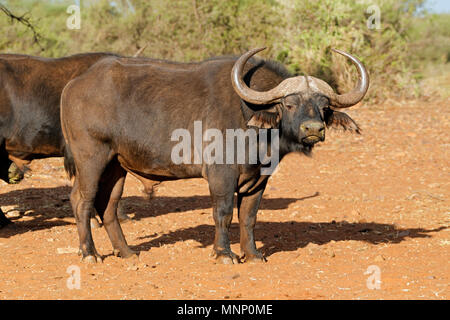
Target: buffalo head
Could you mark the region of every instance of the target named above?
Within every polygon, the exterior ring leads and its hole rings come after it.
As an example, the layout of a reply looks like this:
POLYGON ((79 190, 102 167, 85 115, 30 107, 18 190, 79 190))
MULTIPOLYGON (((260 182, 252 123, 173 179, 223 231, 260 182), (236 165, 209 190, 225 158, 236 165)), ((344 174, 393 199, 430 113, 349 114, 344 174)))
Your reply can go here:
POLYGON ((323 80, 309 76, 298 76, 285 79, 276 87, 266 92, 256 91, 248 87, 243 80, 243 72, 246 62, 255 54, 266 48, 252 49, 241 56, 235 63, 231 74, 232 84, 236 93, 245 101, 252 104, 267 106, 266 112, 256 112, 248 122, 248 125, 263 128, 275 127, 281 121, 282 136, 294 146, 290 151, 304 147, 311 147, 316 143, 325 139, 325 127, 338 127, 359 132, 359 127, 347 114, 334 110, 350 107, 362 100, 368 90, 369 82, 369 76, 363 64, 355 57, 342 51, 333 49, 332 50, 350 59, 357 68, 359 75, 359 81, 353 90, 344 94, 338 94, 323 80))

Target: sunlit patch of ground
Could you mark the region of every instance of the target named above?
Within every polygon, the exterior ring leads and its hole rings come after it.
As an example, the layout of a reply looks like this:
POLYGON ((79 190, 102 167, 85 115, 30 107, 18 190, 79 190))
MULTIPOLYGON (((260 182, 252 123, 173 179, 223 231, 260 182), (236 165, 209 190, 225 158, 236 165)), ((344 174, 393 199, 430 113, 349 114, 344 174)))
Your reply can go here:
MULTIPOLYGON (((326 141, 316 149, 313 158, 291 155, 282 161, 280 168, 270 181, 260 209, 256 231, 257 246, 266 254, 268 262, 264 264, 216 265, 210 257, 214 230, 207 185, 203 180, 197 179, 164 183, 159 186, 155 197, 149 201, 141 198, 140 183, 131 177, 127 180, 124 203, 126 209, 135 220, 122 226, 130 246, 141 251, 139 264, 131 264, 111 255, 111 246, 104 229, 94 230, 94 237, 98 251, 106 257, 103 264, 85 266, 77 255, 78 237, 68 198, 70 188, 65 176, 61 159, 50 159, 33 162, 31 175, 18 185, 0 185, 0 205, 12 218, 14 225, 0 230, 0 299, 201 299, 449 299, 449 270, 450 179, 449 173, 450 127, 449 100, 437 103, 407 103, 368 107, 364 106, 348 112, 363 128, 363 135, 328 132, 326 141), (69 266, 79 266, 81 276, 80 289, 69 290, 67 283, 69 266)), ((233 250, 239 254, 239 231, 235 212, 231 236, 233 250)))

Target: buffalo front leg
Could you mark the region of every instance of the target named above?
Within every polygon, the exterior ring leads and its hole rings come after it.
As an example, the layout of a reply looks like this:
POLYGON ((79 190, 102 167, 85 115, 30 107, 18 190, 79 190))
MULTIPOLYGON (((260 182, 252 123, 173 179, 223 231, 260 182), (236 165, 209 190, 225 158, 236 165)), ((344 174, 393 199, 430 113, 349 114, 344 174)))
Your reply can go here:
POLYGON ((238 198, 237 202, 240 228, 240 242, 241 254, 245 262, 257 262, 266 261, 262 253, 257 250, 256 247, 254 235, 254 230, 256 223, 257 214, 265 187, 260 190, 251 194, 238 194, 238 198))
POLYGON ((239 263, 239 259, 237 255, 233 253, 230 247, 229 230, 233 216, 234 198, 235 187, 237 183, 237 179, 234 171, 228 168, 211 166, 208 171, 208 180, 212 201, 213 211, 213 215, 215 223, 215 236, 213 250, 213 254, 218 262, 226 264, 239 263))
POLYGON ((229 230, 233 215, 233 202, 234 194, 232 193, 224 196, 212 195, 213 209, 213 215, 215 223, 215 237, 214 241, 213 254, 218 262, 225 264, 235 264, 239 263, 239 259, 237 255, 233 253, 230 247, 229 230))

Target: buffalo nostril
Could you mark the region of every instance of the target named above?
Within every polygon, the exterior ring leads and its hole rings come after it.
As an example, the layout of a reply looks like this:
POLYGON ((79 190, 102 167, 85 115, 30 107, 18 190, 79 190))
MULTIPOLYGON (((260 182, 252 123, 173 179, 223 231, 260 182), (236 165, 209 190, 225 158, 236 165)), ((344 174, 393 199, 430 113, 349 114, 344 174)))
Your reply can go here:
POLYGON ((316 134, 320 133, 321 134, 324 132, 325 128, 326 127, 322 124, 324 123, 316 122, 308 122, 301 125, 301 130, 306 134, 316 134))

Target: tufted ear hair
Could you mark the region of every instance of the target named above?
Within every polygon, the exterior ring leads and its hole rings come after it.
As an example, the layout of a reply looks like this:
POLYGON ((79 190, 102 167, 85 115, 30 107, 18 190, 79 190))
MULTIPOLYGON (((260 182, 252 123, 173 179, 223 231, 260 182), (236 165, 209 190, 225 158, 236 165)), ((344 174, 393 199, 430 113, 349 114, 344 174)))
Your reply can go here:
POLYGON ((255 127, 263 129, 268 129, 277 128, 282 116, 282 112, 280 107, 277 105, 269 109, 261 111, 256 111, 247 122, 247 126, 251 127, 255 127))
POLYGON ((349 116, 345 113, 334 110, 330 108, 326 108, 324 111, 324 119, 327 127, 334 129, 342 129, 346 131, 354 132, 361 135, 361 130, 357 123, 349 116))

